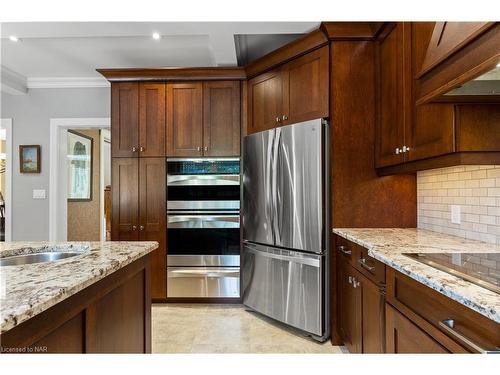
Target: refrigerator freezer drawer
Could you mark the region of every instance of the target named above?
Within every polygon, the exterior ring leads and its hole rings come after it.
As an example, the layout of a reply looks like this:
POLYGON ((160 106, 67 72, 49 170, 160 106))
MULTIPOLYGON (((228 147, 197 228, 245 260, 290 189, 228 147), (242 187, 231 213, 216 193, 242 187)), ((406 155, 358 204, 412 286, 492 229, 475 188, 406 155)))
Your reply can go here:
POLYGON ((252 309, 277 320, 318 336, 324 335, 323 320, 322 274, 323 268, 323 255, 307 254, 253 244, 245 243, 243 253, 243 268, 242 272, 243 294, 243 303, 252 309))
POLYGON ((223 268, 215 267, 167 267, 167 297, 234 297, 236 298, 240 296, 240 271, 239 267, 227 267, 223 268))

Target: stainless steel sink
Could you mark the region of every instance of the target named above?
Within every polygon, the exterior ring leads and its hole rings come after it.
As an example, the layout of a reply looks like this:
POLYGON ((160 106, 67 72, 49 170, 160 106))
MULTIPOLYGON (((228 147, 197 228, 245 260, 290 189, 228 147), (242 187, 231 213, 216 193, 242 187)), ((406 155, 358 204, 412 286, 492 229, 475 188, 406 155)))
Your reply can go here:
POLYGON ((38 263, 51 262, 59 260, 84 254, 84 252, 76 252, 44 252, 11 256, 0 258, 0 266, 14 266, 30 264, 38 263))

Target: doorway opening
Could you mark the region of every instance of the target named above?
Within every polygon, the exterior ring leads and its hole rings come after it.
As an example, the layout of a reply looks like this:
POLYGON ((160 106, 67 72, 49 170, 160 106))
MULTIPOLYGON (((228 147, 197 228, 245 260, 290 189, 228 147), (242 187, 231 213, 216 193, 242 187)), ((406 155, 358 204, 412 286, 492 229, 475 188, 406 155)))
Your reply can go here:
POLYGON ((11 197, 12 191, 11 187, 12 175, 12 119, 1 119, 0 124, 0 242, 11 241, 12 221, 12 195, 11 197))

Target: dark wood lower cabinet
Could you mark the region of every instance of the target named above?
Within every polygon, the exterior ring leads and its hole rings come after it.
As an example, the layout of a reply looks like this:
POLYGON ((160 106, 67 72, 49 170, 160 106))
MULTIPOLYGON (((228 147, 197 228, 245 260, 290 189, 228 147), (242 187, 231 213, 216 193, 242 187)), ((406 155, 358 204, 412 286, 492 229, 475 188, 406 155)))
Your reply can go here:
POLYGON ((0 338, 3 353, 27 352, 32 353, 151 353, 151 306, 150 283, 150 254, 139 259, 41 313, 2 334, 0 338))
POLYGON ((389 353, 451 353, 441 345, 424 331, 398 311, 386 303, 386 352, 389 353))
POLYGON ((339 326, 341 335, 345 345, 351 353, 361 353, 362 351, 361 296, 360 289, 354 289, 352 282, 354 275, 354 270, 350 264, 342 260, 340 264, 338 275, 339 313, 339 326))

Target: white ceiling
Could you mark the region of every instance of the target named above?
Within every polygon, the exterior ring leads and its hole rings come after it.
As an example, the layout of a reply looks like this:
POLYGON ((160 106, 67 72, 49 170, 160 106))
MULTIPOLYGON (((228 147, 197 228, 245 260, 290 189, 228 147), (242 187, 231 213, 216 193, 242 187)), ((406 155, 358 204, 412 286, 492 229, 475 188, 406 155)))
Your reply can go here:
POLYGON ((187 67, 212 66, 236 66, 237 62, 234 38, 234 34, 289 34, 306 33, 318 27, 319 22, 127 22, 28 22, 26 23, 4 23, 0 25, 1 45, 2 89, 8 84, 19 92, 19 86, 34 87, 57 87, 57 82, 65 82, 66 87, 70 87, 72 81, 87 82, 89 87, 103 78, 94 70, 98 68, 121 68, 183 66, 187 67), (154 31, 163 36, 160 40, 153 40, 151 36, 154 31), (11 35, 15 35, 21 40, 16 43, 12 42, 7 38, 11 35))

